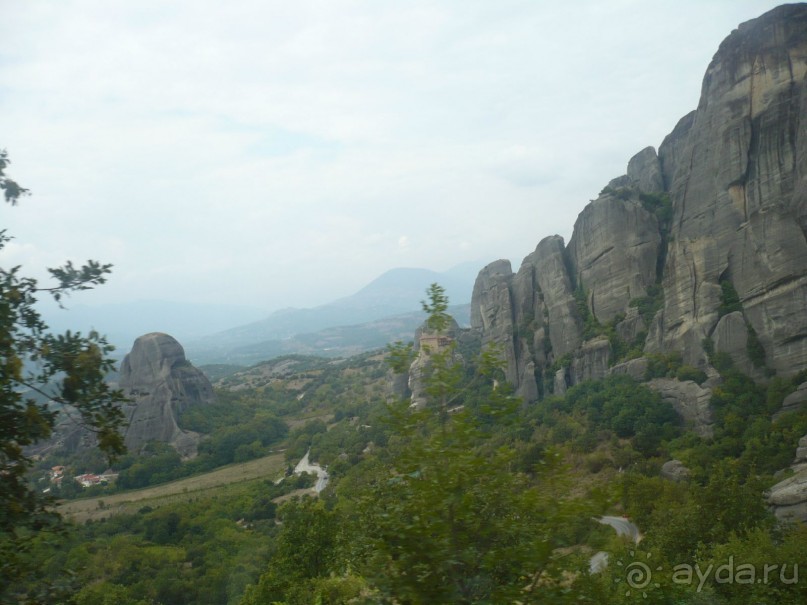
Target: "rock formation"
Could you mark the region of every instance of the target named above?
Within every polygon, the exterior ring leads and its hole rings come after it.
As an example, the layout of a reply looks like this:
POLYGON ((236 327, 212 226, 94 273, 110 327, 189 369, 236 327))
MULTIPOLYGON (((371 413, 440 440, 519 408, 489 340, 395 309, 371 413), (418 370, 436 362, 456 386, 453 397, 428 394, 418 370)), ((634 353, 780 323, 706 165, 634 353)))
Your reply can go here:
POLYGON ((120 387, 131 402, 124 407, 128 420, 125 438, 126 447, 135 452, 148 441, 155 440, 169 443, 183 456, 195 455, 199 435, 179 428, 177 418, 183 411, 193 406, 211 404, 214 400, 213 388, 207 378, 186 359, 182 346, 171 336, 161 333, 151 333, 140 337, 135 341, 132 350, 123 360, 120 370, 120 387))
POLYGON ((680 482, 688 480, 690 476, 690 471, 680 460, 669 460, 663 464, 660 473, 662 478, 675 482, 680 482))
MULTIPOLYGON (((789 377, 807 366, 807 128, 807 6, 786 4, 742 25, 722 43, 707 70, 697 109, 682 118, 656 151, 648 146, 628 161, 626 175, 613 179, 578 217, 568 247, 560 236, 545 237, 514 274, 508 260, 495 261, 480 272, 472 299, 472 326, 485 342, 497 342, 505 353, 507 378, 527 401, 612 372, 626 372, 638 378, 647 363, 635 360, 623 366, 624 354, 632 349, 648 355, 680 352, 683 362, 714 375, 704 344, 710 341, 717 352, 728 353, 740 369, 760 381, 773 373, 789 377), (727 293, 737 293, 734 306, 726 306, 727 293)), ((650 382, 704 435, 712 422, 708 406, 710 387, 667 379, 650 382)))
POLYGON ((411 407, 418 409, 423 408, 427 402, 424 381, 424 377, 428 375, 430 366, 431 356, 437 353, 444 353, 451 350, 447 365, 464 365, 464 359, 458 348, 459 343, 477 339, 476 335, 460 330, 459 326, 453 318, 445 331, 437 333, 428 331, 424 324, 416 331, 415 340, 415 358, 410 366, 407 377, 408 381, 408 391, 411 395, 411 407))
MULTIPOLYGON (((626 314, 631 300, 646 297, 649 287, 656 283, 657 262, 662 240, 657 217, 642 206, 637 194, 633 194, 627 199, 621 199, 610 193, 604 193, 587 205, 577 219, 569 246, 571 258, 577 283, 585 292, 590 312, 601 323, 611 322, 618 314, 626 314)), ((651 149, 654 158, 656 152, 651 149)))
MULTIPOLYGON (((653 350, 672 349, 683 351, 687 364, 703 363, 702 339, 712 334, 718 319, 716 311, 720 303, 720 280, 731 280, 741 299, 745 318, 759 336, 771 368, 788 375, 807 365, 807 307, 803 303, 807 294, 807 181, 807 132, 800 124, 807 107, 807 37, 807 9, 802 5, 785 5, 741 26, 722 43, 704 78, 700 102, 685 133, 678 133, 667 179, 674 210, 673 231, 664 272, 665 301, 659 329, 648 344, 653 350)), ((666 140, 661 149, 662 165, 673 143, 666 140)))

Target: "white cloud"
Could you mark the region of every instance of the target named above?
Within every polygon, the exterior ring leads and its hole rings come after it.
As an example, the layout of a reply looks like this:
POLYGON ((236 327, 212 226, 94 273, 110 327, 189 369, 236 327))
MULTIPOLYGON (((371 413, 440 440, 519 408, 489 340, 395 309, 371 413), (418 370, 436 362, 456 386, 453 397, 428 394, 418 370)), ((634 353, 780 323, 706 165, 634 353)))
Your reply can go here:
POLYGON ((515 266, 546 234, 570 235, 576 214, 644 145, 658 145, 677 119, 696 105, 702 75, 719 42, 741 21, 758 15, 776 3, 762 0, 648 3, 637 0, 584 1, 561 4, 520 0, 383 3, 254 0, 111 3, 100 0, 10 3, 0 24, 4 44, 0 56, 0 130, 13 162, 9 172, 36 195, 3 215, 8 230, 39 253, 25 255, 31 264, 67 258, 99 258, 117 265, 110 284, 97 293, 98 300, 159 297, 179 300, 260 301, 270 307, 314 305, 350 293, 395 264, 447 267, 471 258, 511 258, 515 266))

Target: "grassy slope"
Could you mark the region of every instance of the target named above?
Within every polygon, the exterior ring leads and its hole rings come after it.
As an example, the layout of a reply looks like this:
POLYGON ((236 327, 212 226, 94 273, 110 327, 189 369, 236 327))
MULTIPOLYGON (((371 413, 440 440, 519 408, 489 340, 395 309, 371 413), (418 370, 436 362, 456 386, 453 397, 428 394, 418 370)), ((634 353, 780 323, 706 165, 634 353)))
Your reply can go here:
POLYGON ((156 486, 128 492, 66 502, 58 507, 58 511, 67 518, 79 522, 102 519, 117 514, 131 514, 146 506, 156 508, 165 504, 190 501, 202 498, 209 498, 233 494, 246 482, 279 478, 285 468, 284 454, 282 452, 258 459, 217 469, 207 473, 156 486))

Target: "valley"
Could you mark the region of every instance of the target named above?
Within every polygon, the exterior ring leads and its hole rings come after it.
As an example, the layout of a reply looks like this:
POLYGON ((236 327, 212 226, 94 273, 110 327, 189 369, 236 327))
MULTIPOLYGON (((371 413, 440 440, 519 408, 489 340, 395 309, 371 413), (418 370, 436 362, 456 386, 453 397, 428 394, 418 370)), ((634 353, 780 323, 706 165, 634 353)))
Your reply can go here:
POLYGON ((237 496, 242 483, 264 480, 274 481, 281 477, 285 468, 285 455, 281 452, 253 460, 220 468, 210 472, 152 487, 107 495, 101 497, 72 500, 58 505, 56 510, 67 518, 78 523, 101 520, 114 515, 132 515, 144 507, 155 509, 165 505, 173 505, 215 498, 224 498, 237 496))
MULTIPOLYGON (((795 605, 807 602, 807 580, 797 578, 807 552, 807 3, 777 7, 729 32, 706 69, 698 103, 656 146, 640 149, 579 213, 569 238, 538 233, 536 247, 517 266, 502 258, 440 272, 400 268, 388 271, 351 296, 309 309, 287 309, 262 317, 254 306, 225 305, 168 313, 155 306, 142 318, 183 326, 187 340, 157 325, 135 336, 121 358, 96 330, 52 335, 39 314, 38 297, 62 298, 104 283, 112 267, 95 262, 49 270, 58 285, 45 289, 13 268, 0 275, 0 604, 139 605, 371 605, 651 603, 659 605, 795 605), (197 313, 210 313, 212 334, 197 326, 197 313)), ((5 175, 7 155, 0 150, 0 184, 12 206, 26 192, 5 175)), ((403 256, 417 238, 386 233, 367 238, 376 244, 392 237, 403 256)), ((109 310, 122 325, 138 304, 109 310)), ((445 242, 463 249, 467 238, 453 238, 446 226, 445 242)), ((0 231, 0 250, 11 241, 0 231)))

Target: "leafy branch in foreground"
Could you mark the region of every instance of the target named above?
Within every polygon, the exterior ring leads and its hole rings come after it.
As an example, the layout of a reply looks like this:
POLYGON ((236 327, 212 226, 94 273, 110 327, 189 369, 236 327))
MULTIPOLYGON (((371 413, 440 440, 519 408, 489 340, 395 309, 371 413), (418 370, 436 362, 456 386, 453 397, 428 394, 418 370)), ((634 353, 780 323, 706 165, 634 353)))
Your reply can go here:
MULTIPOLYGON (((90 261, 79 268, 68 262, 64 267, 49 270, 58 283, 55 287, 39 288, 36 280, 21 275, 19 266, 8 269, 0 268, 0 554, 0 603, 19 596, 14 593, 18 579, 29 572, 18 556, 25 548, 25 541, 32 531, 55 526, 59 518, 49 510, 50 500, 28 485, 26 475, 32 463, 23 448, 52 435, 59 410, 67 412, 83 427, 95 433, 100 447, 110 458, 125 451, 120 431, 125 419, 119 404, 126 400, 121 392, 110 388, 105 381, 105 375, 115 368, 108 355, 113 348, 94 331, 85 337, 78 333, 51 334, 35 307, 38 293, 47 292, 58 302, 65 295, 103 283, 111 267, 90 261)), ((12 205, 27 192, 4 174, 9 159, 3 150, 0 154, 0 186, 5 192, 6 201, 12 205)), ((11 239, 4 231, 0 231, 0 252, 11 239)))

